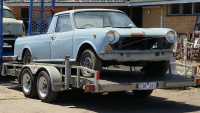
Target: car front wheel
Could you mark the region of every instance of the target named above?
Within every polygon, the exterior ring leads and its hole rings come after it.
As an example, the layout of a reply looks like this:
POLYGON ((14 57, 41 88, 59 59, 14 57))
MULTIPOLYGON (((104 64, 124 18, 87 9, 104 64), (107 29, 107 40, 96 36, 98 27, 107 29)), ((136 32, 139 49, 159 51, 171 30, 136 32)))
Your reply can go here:
MULTIPOLYGON (((101 59, 97 57, 95 53, 90 49, 88 49, 84 51, 81 56, 80 61, 80 66, 86 67, 90 69, 95 70, 100 72, 102 69, 102 63, 101 59)), ((82 75, 88 77, 94 76, 93 75, 93 74, 85 70, 81 70, 82 75)))
POLYGON ((26 50, 23 57, 23 63, 26 64, 30 64, 32 62, 32 58, 31 54, 29 50, 26 50))

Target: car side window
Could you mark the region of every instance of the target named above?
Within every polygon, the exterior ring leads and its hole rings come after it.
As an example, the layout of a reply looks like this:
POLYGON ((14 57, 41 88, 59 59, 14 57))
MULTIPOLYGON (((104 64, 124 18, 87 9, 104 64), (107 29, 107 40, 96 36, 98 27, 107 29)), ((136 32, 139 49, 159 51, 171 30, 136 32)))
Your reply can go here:
POLYGON ((63 16, 59 16, 57 22, 55 32, 63 32, 72 31, 72 26, 71 22, 70 17, 69 15, 65 15, 63 16))

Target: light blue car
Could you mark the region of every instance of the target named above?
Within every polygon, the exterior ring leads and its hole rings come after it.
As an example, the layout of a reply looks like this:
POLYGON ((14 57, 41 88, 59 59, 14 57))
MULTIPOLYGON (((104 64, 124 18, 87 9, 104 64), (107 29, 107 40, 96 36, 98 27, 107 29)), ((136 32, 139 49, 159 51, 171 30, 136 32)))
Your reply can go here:
MULTIPOLYGON (((22 61, 26 64, 32 61, 37 62, 63 62, 64 56, 70 56, 70 61, 74 64, 84 66, 96 70, 101 71, 102 67, 106 67, 112 65, 140 66, 143 67, 142 71, 147 75, 164 75, 169 67, 169 62, 172 51, 173 45, 177 38, 177 35, 175 31, 171 29, 161 28, 137 28, 127 15, 123 12, 118 10, 98 9, 85 9, 83 10, 73 10, 62 12, 55 14, 52 20, 48 30, 47 34, 23 37, 18 38, 15 43, 14 54, 18 56, 18 60, 22 61)), ((87 72, 82 71, 83 76, 91 76, 91 74, 87 72)))

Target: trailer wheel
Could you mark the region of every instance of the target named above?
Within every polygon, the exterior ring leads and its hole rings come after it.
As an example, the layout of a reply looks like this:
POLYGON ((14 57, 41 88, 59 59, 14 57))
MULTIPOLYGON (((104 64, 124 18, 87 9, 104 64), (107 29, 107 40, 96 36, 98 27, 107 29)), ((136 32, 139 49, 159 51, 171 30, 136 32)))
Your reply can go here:
POLYGON ((32 62, 32 58, 31 54, 29 50, 26 50, 23 57, 23 62, 24 64, 28 64, 32 62))
POLYGON ((136 96, 141 97, 147 97, 151 95, 153 91, 154 90, 133 90, 133 92, 136 96))
POLYGON ((36 79, 30 71, 29 69, 24 69, 26 70, 23 70, 21 77, 21 82, 22 90, 25 96, 31 98, 37 96, 36 80, 36 79))
POLYGON ((37 89, 39 97, 43 102, 47 102, 48 103, 54 101, 57 97, 57 92, 53 92, 51 88, 51 81, 49 75, 46 71, 41 71, 38 76, 37 85, 37 89))
MULTIPOLYGON (((97 57, 95 53, 91 50, 90 49, 86 49, 82 54, 80 60, 80 65, 86 67, 90 69, 96 70, 100 72, 102 69, 102 63, 101 59, 97 57)), ((81 70, 82 75, 88 77, 94 76, 93 75, 93 74, 85 70, 81 70)))
POLYGON ((158 61, 156 62, 148 62, 144 68, 145 75, 150 76, 148 75, 153 76, 164 76, 168 69, 169 69, 170 61, 158 61))

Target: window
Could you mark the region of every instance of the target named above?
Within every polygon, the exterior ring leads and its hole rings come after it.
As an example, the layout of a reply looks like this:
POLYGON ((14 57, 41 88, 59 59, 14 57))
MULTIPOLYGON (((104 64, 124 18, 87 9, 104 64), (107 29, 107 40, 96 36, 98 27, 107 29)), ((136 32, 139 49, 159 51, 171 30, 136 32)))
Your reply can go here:
POLYGON ((124 28, 131 27, 135 27, 135 26, 132 22, 128 16, 123 13, 119 12, 109 11, 111 12, 99 11, 94 11, 96 12, 90 11, 86 12, 85 10, 85 12, 75 13, 74 17, 76 28, 82 29, 89 28, 96 28, 113 27, 121 27, 119 28, 124 27, 124 28))
POLYGON ((200 13, 200 3, 195 3, 194 6, 194 13, 200 13))
POLYGON ((174 4, 170 5, 170 14, 179 14, 180 12, 180 4, 174 4))
POLYGON ((168 14, 171 15, 191 15, 200 13, 200 3, 186 3, 182 4, 170 4, 168 8, 168 14))
POLYGON ((3 10, 3 18, 15 18, 13 14, 10 10, 4 9, 3 10))
POLYGON ((186 4, 182 4, 183 15, 184 14, 192 14, 192 3, 188 3, 186 4))
POLYGON ((63 32, 72 31, 72 27, 70 19, 70 16, 68 15, 64 15, 66 16, 62 16, 58 17, 56 28, 55 32, 56 31, 57 32, 63 32))

